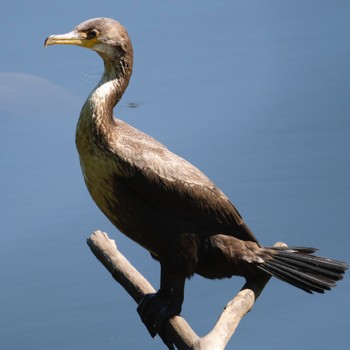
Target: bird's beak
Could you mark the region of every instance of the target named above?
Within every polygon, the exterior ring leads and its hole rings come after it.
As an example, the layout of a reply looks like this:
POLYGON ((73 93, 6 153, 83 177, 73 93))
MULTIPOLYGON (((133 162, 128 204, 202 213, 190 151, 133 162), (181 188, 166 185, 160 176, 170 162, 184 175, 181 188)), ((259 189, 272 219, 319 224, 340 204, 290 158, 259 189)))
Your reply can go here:
POLYGON ((76 31, 72 31, 66 34, 52 35, 46 38, 44 45, 46 47, 52 45, 58 44, 75 45, 84 47, 91 48, 91 41, 90 41, 85 38, 81 36, 76 31))

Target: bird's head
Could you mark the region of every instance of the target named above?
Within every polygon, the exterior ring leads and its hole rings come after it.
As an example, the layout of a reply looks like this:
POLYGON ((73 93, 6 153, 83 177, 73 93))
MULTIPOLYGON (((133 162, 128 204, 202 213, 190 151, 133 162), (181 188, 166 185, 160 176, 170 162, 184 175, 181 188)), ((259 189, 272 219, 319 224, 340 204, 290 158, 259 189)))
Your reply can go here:
POLYGON ((45 47, 56 44, 64 44, 75 45, 91 49, 99 53, 104 60, 113 60, 117 57, 120 57, 123 53, 132 51, 131 44, 128 34, 124 27, 118 22, 109 18, 94 18, 86 21, 80 24, 73 30, 65 34, 55 35, 48 36, 45 41, 45 47))

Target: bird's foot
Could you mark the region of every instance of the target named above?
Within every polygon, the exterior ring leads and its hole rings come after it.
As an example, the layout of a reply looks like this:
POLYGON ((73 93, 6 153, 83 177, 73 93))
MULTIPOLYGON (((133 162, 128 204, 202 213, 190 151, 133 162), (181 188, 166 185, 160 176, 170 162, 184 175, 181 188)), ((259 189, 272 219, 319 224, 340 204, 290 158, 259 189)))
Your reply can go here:
POLYGON ((181 306, 177 307, 171 304, 170 300, 170 296, 166 295, 160 290, 156 293, 150 294, 145 295, 141 301, 137 309, 142 321, 145 325, 151 336, 154 337, 158 334, 167 346, 169 350, 173 350, 175 349, 173 344, 167 337, 165 333, 165 325, 168 320, 174 316, 179 314, 181 310, 181 306))

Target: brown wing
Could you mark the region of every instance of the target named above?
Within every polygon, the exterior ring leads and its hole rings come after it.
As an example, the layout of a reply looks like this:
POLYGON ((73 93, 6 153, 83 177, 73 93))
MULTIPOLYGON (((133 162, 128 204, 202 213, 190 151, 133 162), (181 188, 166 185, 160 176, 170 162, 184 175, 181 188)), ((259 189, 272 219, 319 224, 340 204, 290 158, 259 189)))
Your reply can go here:
POLYGON ((178 218, 183 218, 200 226, 214 233, 226 234, 243 240, 258 241, 246 225, 238 211, 225 195, 216 187, 212 181, 194 166, 187 161, 171 152, 156 140, 120 121, 119 127, 123 127, 123 137, 119 138, 117 146, 122 147, 127 176, 122 181, 141 197, 152 205, 158 207, 160 211, 166 212, 178 218))

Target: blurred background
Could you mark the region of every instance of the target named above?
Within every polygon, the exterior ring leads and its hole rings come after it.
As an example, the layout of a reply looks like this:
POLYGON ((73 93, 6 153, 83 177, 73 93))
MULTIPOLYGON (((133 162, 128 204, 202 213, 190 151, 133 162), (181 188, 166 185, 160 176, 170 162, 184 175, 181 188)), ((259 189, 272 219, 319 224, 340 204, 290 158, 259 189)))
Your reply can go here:
MULTIPOLYGON (((0 171, 1 175, 0 220, 0 348, 9 350, 163 349, 162 341, 151 339, 138 317, 135 304, 95 258, 86 244, 86 238, 96 229, 104 230, 116 241, 119 248, 157 289, 159 284, 159 266, 145 251, 119 233, 99 211, 90 198, 84 184, 74 143, 75 127, 82 104, 99 79, 104 66, 96 53, 75 47, 55 46, 44 50, 43 43, 48 35, 68 32, 85 19, 103 16, 115 18, 127 28, 133 43, 135 59, 134 72, 128 90, 115 110, 115 115, 158 139, 174 151, 199 167, 230 197, 263 245, 273 245, 277 240, 292 245, 314 246, 320 249, 320 254, 349 262, 350 156, 350 49, 349 45, 350 3, 346 1, 279 1, 275 0, 229 1, 71 1, 47 2, 32 0, 29 4, 15 0, 1 4, 0 16, 0 171)), ((349 273, 334 291, 323 295, 312 296, 272 279, 250 314, 243 320, 227 349, 348 349, 350 338, 349 273)), ((208 281, 196 276, 187 282, 183 315, 200 336, 208 332, 226 303, 233 297, 244 281, 239 278, 220 281, 208 281)))

